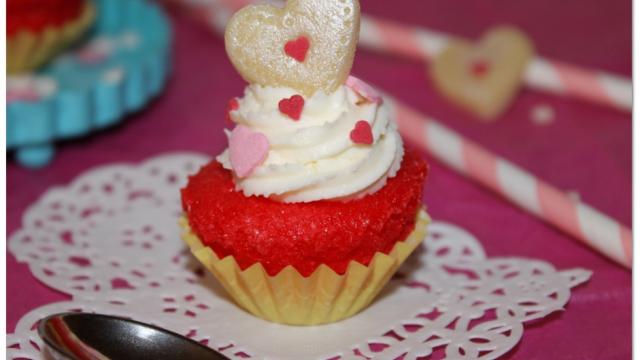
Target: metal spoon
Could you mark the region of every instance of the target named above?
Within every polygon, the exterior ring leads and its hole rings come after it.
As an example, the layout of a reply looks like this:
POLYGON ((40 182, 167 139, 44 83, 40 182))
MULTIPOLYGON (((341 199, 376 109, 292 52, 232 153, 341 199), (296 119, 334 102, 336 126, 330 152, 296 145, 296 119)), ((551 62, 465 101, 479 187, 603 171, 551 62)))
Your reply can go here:
POLYGON ((73 360, 138 359, 180 359, 223 360, 228 358, 218 352, 188 338, 165 329, 124 318, 105 315, 85 313, 62 313, 47 317, 41 321, 37 331, 44 341, 51 356, 55 359, 73 360))

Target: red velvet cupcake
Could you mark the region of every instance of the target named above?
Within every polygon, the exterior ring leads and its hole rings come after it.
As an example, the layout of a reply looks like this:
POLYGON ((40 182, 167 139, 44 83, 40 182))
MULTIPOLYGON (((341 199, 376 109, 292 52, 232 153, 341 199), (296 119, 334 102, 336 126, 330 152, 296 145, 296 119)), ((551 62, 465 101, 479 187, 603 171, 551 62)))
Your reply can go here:
POLYGON ((323 200, 306 203, 284 203, 266 198, 253 196, 248 197, 235 189, 232 173, 215 160, 189 179, 188 186, 182 190, 183 207, 192 230, 206 247, 210 247, 220 259, 232 255, 242 271, 257 263, 262 264, 269 276, 275 276, 287 266, 291 266, 303 276, 308 277, 323 263, 338 274, 344 274, 351 260, 367 266, 377 252, 388 254, 398 241, 403 241, 415 229, 416 213, 421 207, 422 189, 427 170, 423 160, 414 151, 406 151, 400 171, 379 191, 359 199, 344 202, 323 200))
POLYGON ((290 0, 284 9, 267 6, 248 6, 233 17, 226 30, 227 50, 234 65, 251 84, 246 88, 244 96, 230 101, 228 118, 238 125, 228 133, 230 147, 188 180, 188 185, 182 190, 184 238, 194 254, 217 278, 238 304, 255 315, 271 321, 300 325, 311 325, 337 321, 353 315, 370 303, 405 259, 425 237, 428 218, 421 201, 423 184, 428 172, 426 164, 416 152, 405 149, 388 110, 377 93, 364 82, 337 72, 309 89, 309 82, 302 85, 272 66, 266 66, 276 80, 261 77, 265 69, 247 70, 246 58, 266 58, 297 71, 300 78, 322 79, 326 73, 314 66, 330 53, 345 54, 341 66, 350 69, 357 38, 359 7, 357 0, 332 0, 321 3, 304 0, 290 0), (279 35, 260 41, 260 46, 237 47, 236 41, 250 41, 239 32, 259 25, 290 33, 279 40, 279 35), (331 17, 337 14, 345 18, 336 23, 326 22, 329 29, 309 29, 307 17, 331 17), (291 19, 291 27, 260 23, 266 14, 291 19), (346 40, 336 43, 324 41, 327 34, 344 35, 346 40), (322 45, 340 47, 339 51, 323 52, 322 45), (272 47, 260 48, 265 43, 273 43, 272 47), (258 51, 252 57, 246 51, 258 51))

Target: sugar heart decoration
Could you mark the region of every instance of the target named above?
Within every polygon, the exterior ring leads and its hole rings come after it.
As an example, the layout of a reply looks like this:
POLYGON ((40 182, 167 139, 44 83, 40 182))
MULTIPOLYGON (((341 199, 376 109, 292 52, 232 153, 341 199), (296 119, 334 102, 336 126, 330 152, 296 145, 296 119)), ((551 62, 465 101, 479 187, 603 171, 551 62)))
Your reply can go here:
POLYGON ((352 66, 360 27, 360 8, 358 0, 289 0, 284 8, 266 4, 247 6, 236 13, 228 22, 225 34, 225 46, 231 62, 244 79, 250 83, 265 86, 290 87, 307 96, 312 96, 318 89, 330 94, 344 84, 352 66))
POLYGON ((521 82, 524 71, 529 61, 534 54, 534 48, 531 42, 523 32, 511 27, 497 27, 486 33, 477 45, 461 40, 454 40, 435 58, 430 67, 430 74, 437 89, 447 98, 454 103, 477 115, 484 120, 494 119, 504 112, 516 94, 521 82))
POLYGON ((94 49, 87 49, 79 52, 76 57, 80 63, 91 65, 95 65, 103 62, 109 57, 105 53, 97 51, 94 49))
POLYGON ((382 103, 382 98, 378 92, 372 87, 367 83, 363 81, 356 77, 350 75, 347 79, 345 85, 355 91, 359 95, 368 101, 379 104, 382 103))
POLYGON ((279 103, 279 108, 280 112, 286 115, 290 118, 296 121, 299 120, 304 107, 305 101, 303 97, 299 95, 294 95, 289 98, 282 99, 279 103))
POLYGON ((488 61, 482 59, 478 59, 471 64, 471 71, 474 76, 479 77, 486 75, 490 67, 488 61))
POLYGON ((15 102, 36 102, 40 100, 40 94, 34 89, 25 89, 17 90, 8 90, 6 94, 6 102, 7 104, 15 102))
POLYGON ((239 103, 236 97, 230 99, 227 105, 226 114, 226 118, 227 122, 231 123, 232 122, 231 115, 230 113, 239 109, 239 103))
POLYGON ((373 137, 372 130, 370 125, 367 121, 363 120, 359 120, 355 125, 354 129, 350 133, 350 138, 354 143, 359 144, 369 145, 373 144, 373 137))
POLYGON ((248 176, 266 159, 269 151, 269 142, 266 136, 262 133, 254 131, 247 127, 242 125, 237 125, 230 134, 229 143, 229 153, 231 165, 236 175, 241 178, 248 176))
POLYGON ((286 54, 299 62, 304 62, 306 58, 306 55, 309 49, 310 45, 309 41, 306 36, 301 36, 295 40, 291 40, 286 43, 284 49, 286 54))

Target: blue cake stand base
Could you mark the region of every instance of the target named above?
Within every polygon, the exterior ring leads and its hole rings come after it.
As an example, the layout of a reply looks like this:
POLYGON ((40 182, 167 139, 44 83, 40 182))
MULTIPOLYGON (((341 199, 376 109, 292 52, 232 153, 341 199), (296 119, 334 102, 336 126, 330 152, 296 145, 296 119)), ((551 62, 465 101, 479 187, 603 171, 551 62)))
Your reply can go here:
POLYGON ((58 140, 80 137, 121 122, 127 114, 141 109, 164 88, 170 65, 171 32, 167 18, 157 5, 147 0, 94 0, 97 12, 97 19, 87 38, 76 47, 59 56, 38 73, 7 77, 7 150, 15 150, 15 158, 21 164, 28 167, 40 167, 49 163, 55 154, 54 143, 58 140))

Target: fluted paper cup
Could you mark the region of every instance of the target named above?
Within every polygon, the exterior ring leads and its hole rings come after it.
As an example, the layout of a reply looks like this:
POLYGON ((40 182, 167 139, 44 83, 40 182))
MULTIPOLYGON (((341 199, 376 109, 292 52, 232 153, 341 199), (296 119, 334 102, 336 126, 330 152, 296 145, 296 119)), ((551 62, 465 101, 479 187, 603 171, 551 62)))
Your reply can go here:
POLYGON ((421 208, 417 213, 417 219, 414 231, 403 241, 399 241, 388 254, 377 252, 367 266, 352 260, 344 274, 339 274, 326 265, 322 265, 306 278, 291 266, 286 267, 275 276, 269 276, 261 264, 257 263, 242 271, 234 258, 230 256, 220 259, 211 248, 204 245, 192 231, 186 218, 180 219, 180 224, 183 229, 182 237, 198 260, 213 274, 236 302, 243 308, 254 315, 269 321, 292 325, 315 325, 335 322, 352 316, 368 306, 404 261, 426 236, 427 226, 430 220, 425 210, 421 208))

